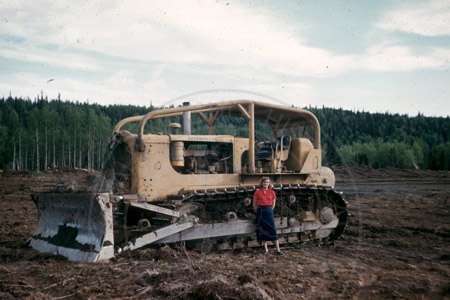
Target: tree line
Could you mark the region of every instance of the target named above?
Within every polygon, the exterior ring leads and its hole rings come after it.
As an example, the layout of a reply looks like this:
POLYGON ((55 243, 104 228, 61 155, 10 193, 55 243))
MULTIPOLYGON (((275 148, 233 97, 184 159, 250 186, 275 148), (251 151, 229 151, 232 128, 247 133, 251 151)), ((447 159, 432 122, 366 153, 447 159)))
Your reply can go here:
POLYGON ((142 113, 147 109, 130 106, 114 106, 106 107, 95 104, 63 101, 59 99, 49 101, 41 95, 34 100, 8 97, 0 99, 0 169, 7 169, 21 171, 41 171, 52 167, 102 169, 105 162, 106 142, 111 133, 113 123, 127 116, 142 113))
POLYGON ((347 165, 358 166, 365 165, 377 168, 387 167, 450 170, 450 117, 426 117, 419 113, 417 116, 412 117, 405 115, 381 113, 355 112, 341 109, 323 108, 309 108, 318 118, 321 125, 321 133, 325 156, 325 160, 328 165, 347 165))
MULTIPOLYGON (((41 94, 33 100, 9 97, 0 99, 0 169, 23 171, 41 171, 52 167, 102 169, 105 165, 106 144, 115 124, 123 118, 138 115, 143 115, 157 108, 126 105, 103 105, 64 101, 60 99, 49 100, 41 94)), ((400 114, 356 112, 341 109, 308 107, 318 118, 321 125, 321 136, 324 165, 367 165, 375 168, 388 167, 450 170, 450 117, 426 117, 420 114, 414 117, 400 114)), ((221 115, 216 124, 215 134, 228 134, 242 137, 247 136, 248 131, 246 121, 221 115)), ((173 122, 183 123, 180 116, 167 119, 159 119, 148 122, 145 132, 168 132, 168 125, 173 122)), ((192 132, 196 134, 208 134, 210 128, 195 114, 192 118, 192 132)), ((265 139, 270 139, 271 133, 270 129, 262 123, 256 122, 257 135, 265 139)), ((133 132, 137 131, 137 122, 123 127, 133 132)))

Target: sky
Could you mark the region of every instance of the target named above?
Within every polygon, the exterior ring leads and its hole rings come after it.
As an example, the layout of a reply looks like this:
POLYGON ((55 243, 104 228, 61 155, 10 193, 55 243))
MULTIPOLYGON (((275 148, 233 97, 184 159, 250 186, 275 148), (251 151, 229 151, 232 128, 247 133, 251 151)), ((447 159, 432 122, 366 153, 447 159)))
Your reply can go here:
POLYGON ((178 105, 187 100, 194 104, 230 100, 248 99, 301 107, 332 107, 365 112, 434 116, 450 116, 450 0, 366 0, 232 1, 137 1, 133 0, 119 1, 60 1, 0 0, 0 97, 20 97, 33 99, 42 92, 49 98, 94 103, 103 105, 116 104, 147 106, 178 105))

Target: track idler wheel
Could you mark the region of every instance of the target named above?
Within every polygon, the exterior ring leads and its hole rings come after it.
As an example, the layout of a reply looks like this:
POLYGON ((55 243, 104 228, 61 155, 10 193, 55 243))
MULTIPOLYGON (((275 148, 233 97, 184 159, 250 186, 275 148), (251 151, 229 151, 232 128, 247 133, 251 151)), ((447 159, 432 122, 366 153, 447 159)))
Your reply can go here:
POLYGON ((227 212, 225 216, 228 222, 229 221, 234 221, 238 220, 237 214, 234 212, 227 212))
POLYGON ((146 230, 150 229, 151 225, 150 221, 147 219, 140 219, 138 222, 138 229, 141 230, 146 230))

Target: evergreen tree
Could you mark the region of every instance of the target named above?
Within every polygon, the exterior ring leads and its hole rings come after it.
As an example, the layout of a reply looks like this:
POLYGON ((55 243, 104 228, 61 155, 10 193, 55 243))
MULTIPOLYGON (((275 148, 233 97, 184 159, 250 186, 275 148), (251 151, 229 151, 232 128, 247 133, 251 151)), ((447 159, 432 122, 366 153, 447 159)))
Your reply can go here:
MULTIPOLYGON (((61 167, 102 168, 107 140, 115 124, 122 119, 136 115, 144 115, 159 107, 139 107, 128 105, 116 105, 102 106, 97 104, 75 103, 61 101, 60 97, 50 102, 42 92, 35 100, 8 97, 0 99, 0 168, 16 170, 42 170, 48 167, 61 167)), ((321 138, 325 164, 366 165, 377 168, 390 166, 404 168, 441 169, 446 170, 450 169, 450 117, 426 117, 422 114, 412 117, 397 114, 357 112, 321 107, 323 108, 309 108, 317 117, 321 125, 321 138)), ((215 134, 229 134, 239 137, 248 137, 248 127, 245 120, 235 118, 226 113, 217 118, 215 134)), ((169 124, 173 122, 182 123, 182 117, 150 120, 145 129, 145 133, 169 132, 169 124)), ((257 141, 272 140, 272 131, 266 123, 257 120, 255 124, 257 141)), ((193 114, 191 127, 193 134, 209 134, 209 128, 199 116, 193 114)), ((138 122, 126 125, 123 129, 137 133, 138 122)))

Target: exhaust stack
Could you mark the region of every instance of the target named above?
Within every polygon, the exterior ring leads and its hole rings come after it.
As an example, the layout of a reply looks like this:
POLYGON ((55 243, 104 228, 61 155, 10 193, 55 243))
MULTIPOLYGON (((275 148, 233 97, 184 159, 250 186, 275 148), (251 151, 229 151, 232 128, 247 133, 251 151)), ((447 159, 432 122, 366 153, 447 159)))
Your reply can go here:
MULTIPOLYGON (((189 111, 185 111, 183 114, 183 134, 186 135, 191 135, 191 112, 189 111)), ((189 102, 185 102, 184 101, 183 106, 189 106, 190 104, 189 102)))

